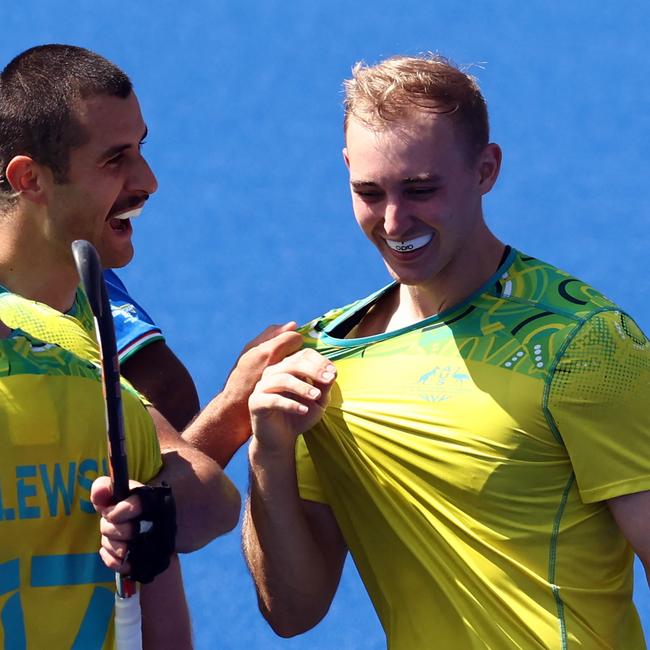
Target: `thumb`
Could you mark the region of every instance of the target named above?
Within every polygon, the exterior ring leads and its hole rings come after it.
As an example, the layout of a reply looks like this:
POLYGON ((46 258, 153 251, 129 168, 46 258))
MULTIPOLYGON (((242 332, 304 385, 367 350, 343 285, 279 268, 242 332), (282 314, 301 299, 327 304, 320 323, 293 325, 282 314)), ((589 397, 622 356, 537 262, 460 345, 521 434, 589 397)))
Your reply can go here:
POLYGON ((107 476, 99 476, 93 483, 91 488, 90 497, 92 503, 95 509, 99 514, 103 514, 105 509, 112 505, 113 494, 111 478, 107 476))

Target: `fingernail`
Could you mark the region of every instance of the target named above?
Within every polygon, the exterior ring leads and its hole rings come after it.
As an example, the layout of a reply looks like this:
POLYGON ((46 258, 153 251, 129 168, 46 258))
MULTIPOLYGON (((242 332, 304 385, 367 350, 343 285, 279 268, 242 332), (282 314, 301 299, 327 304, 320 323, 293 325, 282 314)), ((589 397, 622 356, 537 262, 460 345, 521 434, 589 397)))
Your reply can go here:
POLYGON ((313 398, 317 398, 320 394, 320 390, 319 390, 316 388, 311 388, 308 392, 308 396, 313 398))
POLYGON ((324 371, 321 376, 323 380, 328 382, 332 380, 334 377, 335 376, 333 372, 324 371))

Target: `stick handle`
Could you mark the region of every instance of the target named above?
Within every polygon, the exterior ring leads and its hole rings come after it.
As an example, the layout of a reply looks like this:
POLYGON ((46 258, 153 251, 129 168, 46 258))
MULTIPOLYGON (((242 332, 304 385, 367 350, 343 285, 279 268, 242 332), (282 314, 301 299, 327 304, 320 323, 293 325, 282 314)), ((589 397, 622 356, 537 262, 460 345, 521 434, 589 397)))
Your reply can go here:
MULTIPOLYGON (((90 242, 83 240, 77 240, 72 243, 72 251, 82 284, 94 315, 101 355, 102 381, 105 405, 109 454, 109 463, 113 486, 114 503, 126 499, 129 492, 128 470, 122 404, 119 366, 114 327, 107 290, 103 277, 102 266, 97 252, 90 242)), ((142 646, 140 605, 136 582, 116 573, 116 589, 115 624, 116 646, 117 650, 140 650, 142 646)))

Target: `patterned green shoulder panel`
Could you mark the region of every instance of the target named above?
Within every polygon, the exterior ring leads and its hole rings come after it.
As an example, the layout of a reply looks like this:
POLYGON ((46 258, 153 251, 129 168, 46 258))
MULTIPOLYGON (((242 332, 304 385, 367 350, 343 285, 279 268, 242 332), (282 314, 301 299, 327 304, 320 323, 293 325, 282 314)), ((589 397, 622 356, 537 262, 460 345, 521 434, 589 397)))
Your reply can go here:
POLYGON ((522 300, 531 305, 536 305, 541 309, 582 319, 600 310, 615 308, 615 304, 600 292, 584 282, 550 264, 520 253, 515 258, 512 264, 497 282, 496 289, 500 297, 515 301, 522 300))
POLYGON ((48 342, 69 350, 80 357, 99 362, 99 351, 94 331, 94 323, 88 302, 84 294, 78 291, 71 312, 67 314, 62 313, 45 304, 6 291, 0 291, 0 320, 13 329, 19 329, 36 340, 48 342))
POLYGON ((532 257, 513 251, 504 264, 486 284, 464 302, 438 315, 434 315, 404 330, 365 339, 338 341, 322 334, 331 323, 345 314, 352 314, 380 292, 345 307, 332 310, 301 328, 306 347, 315 348, 331 359, 360 356, 389 356, 416 348, 428 353, 444 353, 446 349, 458 349, 465 358, 483 362, 531 375, 545 376, 552 360, 579 325, 596 313, 617 309, 614 303, 597 290, 558 268, 532 257))
MULTIPOLYGON (((15 330, 9 338, 0 340, 0 378, 10 376, 25 375, 67 376, 88 378, 97 381, 101 381, 101 368, 91 360, 87 360, 57 345, 41 341, 20 330, 15 330)), ((139 400, 144 401, 140 395, 126 379, 121 378, 121 387, 139 400)))
POLYGON ((90 361, 85 360, 56 345, 35 339, 17 329, 9 338, 0 340, 0 376, 11 376, 25 374, 54 376, 59 375, 87 377, 96 380, 100 379, 100 372, 98 367, 90 361))

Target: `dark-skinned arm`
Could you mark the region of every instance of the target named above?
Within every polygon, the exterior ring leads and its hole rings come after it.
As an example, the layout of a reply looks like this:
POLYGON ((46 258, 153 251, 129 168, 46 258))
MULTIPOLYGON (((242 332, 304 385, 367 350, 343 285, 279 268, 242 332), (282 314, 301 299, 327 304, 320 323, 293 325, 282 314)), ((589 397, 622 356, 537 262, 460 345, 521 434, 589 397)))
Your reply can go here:
POLYGON ((189 372, 181 361, 163 340, 156 340, 141 348, 121 364, 120 369, 121 373, 178 431, 182 431, 198 413, 200 408, 198 393, 189 372))
POLYGON ((302 338, 295 330, 296 324, 291 322, 281 326, 271 325, 245 347, 229 376, 223 391, 210 402, 196 420, 183 433, 183 438, 192 445, 216 461, 221 467, 225 467, 237 450, 251 437, 251 426, 248 399, 266 367, 275 363, 298 350, 302 344, 302 338))

